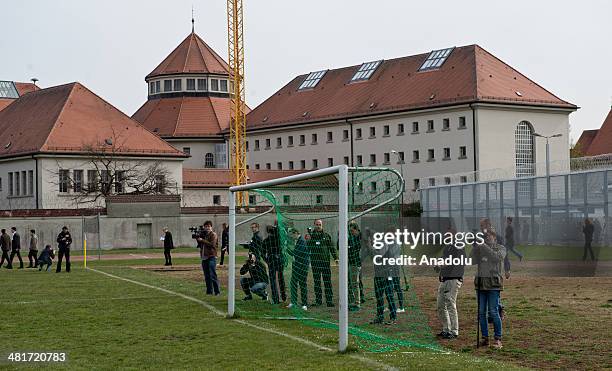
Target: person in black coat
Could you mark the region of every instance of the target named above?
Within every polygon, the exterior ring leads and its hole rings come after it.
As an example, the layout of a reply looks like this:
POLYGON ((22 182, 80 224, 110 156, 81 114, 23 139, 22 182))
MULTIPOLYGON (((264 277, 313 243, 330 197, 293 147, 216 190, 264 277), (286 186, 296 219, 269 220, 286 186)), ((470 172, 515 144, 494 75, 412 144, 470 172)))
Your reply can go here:
POLYGON ((61 266, 63 258, 65 257, 65 264, 66 272, 70 272, 70 246, 72 242, 71 234, 67 226, 64 226, 59 234, 57 238, 58 248, 58 258, 56 272, 57 273, 61 272, 61 266))
POLYGON ((224 256, 226 253, 229 254, 229 227, 227 223, 223 223, 222 226, 223 228, 222 233, 221 254, 220 265, 224 265, 224 256))
POLYGON ((44 265, 48 266, 45 269, 47 272, 51 270, 52 263, 52 259, 55 257, 54 252, 51 246, 52 245, 46 245, 45 247, 38 258, 38 263, 39 271, 42 271, 44 265))
POLYGON ((595 261, 594 253, 591 246, 593 239, 594 230, 594 226, 590 219, 586 218, 584 222, 583 233, 585 237, 585 241, 583 257, 584 262, 587 258, 587 251, 590 255, 592 260, 595 261))
POLYGON ((15 227, 11 227, 12 235, 12 249, 10 257, 10 263, 12 267, 12 262, 15 255, 18 257, 20 264, 19 269, 23 269, 24 267, 23 260, 20 253, 21 244, 20 240, 20 236, 17 232, 15 227))
POLYGON ((164 244, 164 248, 165 266, 172 266, 171 254, 170 249, 174 249, 173 238, 171 233, 166 226, 163 230, 164 235, 163 238, 164 244))
POLYGON ((284 276, 284 258, 282 254, 282 250, 279 232, 277 226, 268 226, 267 231, 268 235, 262 244, 262 248, 264 255, 264 259, 267 263, 273 304, 279 304, 279 289, 281 299, 284 303, 286 300, 286 292, 284 276))
POLYGON ((6 260, 7 264, 6 268, 8 269, 12 269, 12 267, 11 260, 9 256, 9 252, 11 249, 11 240, 10 236, 6 233, 6 229, 2 229, 1 231, 0 238, 0 248, 2 251, 2 256, 0 260, 0 266, 1 268, 6 260))

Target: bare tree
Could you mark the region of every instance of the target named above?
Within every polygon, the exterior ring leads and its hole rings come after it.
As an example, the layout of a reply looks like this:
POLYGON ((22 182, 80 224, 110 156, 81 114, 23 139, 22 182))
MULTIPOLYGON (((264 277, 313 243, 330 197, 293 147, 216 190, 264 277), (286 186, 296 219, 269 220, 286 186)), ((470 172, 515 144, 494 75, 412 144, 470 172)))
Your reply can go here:
POLYGON ((61 160, 57 160, 57 169, 48 170, 52 173, 52 184, 56 185, 60 192, 67 192, 76 205, 87 204, 94 206, 111 195, 120 194, 169 194, 176 193, 176 181, 172 179, 169 170, 158 160, 143 160, 139 158, 125 156, 130 154, 137 155, 137 151, 131 150, 125 146, 126 138, 113 130, 112 137, 103 139, 98 138, 92 143, 82 145, 83 162, 77 166, 66 167, 62 165, 61 160))

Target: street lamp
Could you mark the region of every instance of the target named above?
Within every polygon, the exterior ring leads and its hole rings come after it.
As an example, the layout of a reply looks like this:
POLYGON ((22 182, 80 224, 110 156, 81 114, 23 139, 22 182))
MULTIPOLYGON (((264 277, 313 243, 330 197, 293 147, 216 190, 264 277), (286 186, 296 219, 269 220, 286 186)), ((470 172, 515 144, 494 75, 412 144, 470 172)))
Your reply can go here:
MULTIPOLYGON (((550 155, 549 138, 557 138, 563 135, 560 133, 548 136, 542 135, 538 133, 531 134, 535 137, 540 137, 546 139, 546 178, 547 198, 546 196, 547 201, 548 221, 547 225, 551 224, 550 223, 551 211, 551 193, 550 170, 550 155)), ((532 217, 533 219, 533 214, 532 217)))
POLYGON ((550 154, 549 139, 552 138, 562 137, 562 134, 560 133, 548 136, 542 135, 538 133, 531 134, 535 137, 539 137, 547 139, 546 140, 546 176, 549 177, 550 175, 550 154))

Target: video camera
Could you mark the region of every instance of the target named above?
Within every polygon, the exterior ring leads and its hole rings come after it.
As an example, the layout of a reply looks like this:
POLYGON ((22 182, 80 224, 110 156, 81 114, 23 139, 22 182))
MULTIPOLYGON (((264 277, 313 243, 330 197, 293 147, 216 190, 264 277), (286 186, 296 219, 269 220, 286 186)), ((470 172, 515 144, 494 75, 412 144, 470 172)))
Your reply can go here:
POLYGON ((191 233, 192 233, 191 238, 194 239, 204 236, 206 232, 203 227, 204 226, 193 226, 188 228, 191 233))

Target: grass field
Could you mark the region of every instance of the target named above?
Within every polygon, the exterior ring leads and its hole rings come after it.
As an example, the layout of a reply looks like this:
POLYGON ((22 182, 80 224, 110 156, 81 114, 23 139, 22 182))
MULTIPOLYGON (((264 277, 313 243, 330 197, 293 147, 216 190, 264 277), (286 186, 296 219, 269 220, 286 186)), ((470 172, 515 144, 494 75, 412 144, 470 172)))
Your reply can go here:
MULTIPOLYGON (((162 260, 90 261, 87 271, 75 264, 72 272, 59 274, 25 270, 0 270, 0 278, 5 292, 0 310, 7 315, 1 326, 3 359, 10 351, 59 351, 68 353, 68 363, 50 366, 77 369, 295 369, 366 369, 403 368, 438 369, 442 366, 449 369, 491 369, 507 365, 459 353, 431 352, 418 349, 406 349, 391 353, 369 353, 358 351, 353 345, 347 354, 337 354, 337 332, 304 326, 294 322, 254 321, 227 319, 218 313, 226 311, 226 297, 204 296, 201 282, 189 278, 177 277, 142 268, 159 266, 162 260), (114 277, 133 280, 128 282, 114 277)), ((198 264, 193 258, 177 259, 175 266, 198 264)), ((1 361, 0 368, 13 369, 15 365, 1 361)))
MULTIPOLYGON (((0 331, 3 340, 0 353, 4 358, 9 351, 62 351, 68 353, 68 363, 56 366, 77 369, 352 369, 418 368, 426 370, 449 369, 511 369, 525 367, 579 369, 612 368, 609 351, 612 347, 606 332, 612 317, 612 281, 609 277, 573 279, 531 277, 518 263, 503 298, 509 313, 505 324, 505 348, 500 351, 474 349, 475 301, 470 279, 466 277, 466 283, 460 294, 461 337, 454 341, 440 343, 448 352, 406 347, 387 352, 367 352, 354 343, 352 336, 348 354, 337 354, 337 332, 292 321, 279 321, 259 319, 227 319, 222 315, 226 310, 226 296, 213 297, 204 295, 197 257, 174 258, 175 271, 170 273, 162 267, 161 251, 150 250, 118 251, 126 256, 121 260, 89 260, 87 272, 76 262, 71 273, 49 273, 30 270, 0 270, 0 280, 5 291, 0 309, 5 315, 0 331)), ((438 330, 435 312, 435 289, 437 284, 434 277, 413 277, 412 281, 432 329, 438 330)), ((15 365, 0 361, 0 369, 13 369, 15 365)))

